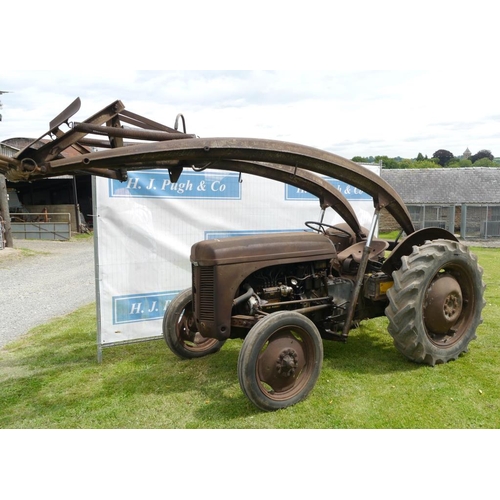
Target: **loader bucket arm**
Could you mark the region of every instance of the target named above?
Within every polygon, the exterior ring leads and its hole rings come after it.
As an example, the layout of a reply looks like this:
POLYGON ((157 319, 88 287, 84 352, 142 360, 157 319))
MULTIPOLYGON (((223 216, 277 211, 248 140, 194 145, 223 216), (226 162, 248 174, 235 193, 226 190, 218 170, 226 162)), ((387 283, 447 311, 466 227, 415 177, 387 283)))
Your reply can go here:
POLYGON ((157 166, 193 166, 202 167, 220 160, 239 160, 297 167, 334 178, 352 185, 373 197, 375 206, 379 208, 386 208, 407 234, 411 234, 414 230, 409 213, 400 197, 392 187, 377 175, 357 164, 332 153, 302 145, 272 140, 240 138, 196 138, 167 141, 130 146, 120 151, 104 151, 83 155, 79 158, 71 158, 51 161, 48 166, 51 172, 67 173, 72 170, 83 170, 88 167, 113 169, 120 168, 128 170, 157 166))
MULTIPOLYGON (((401 198, 393 188, 376 174, 353 162, 332 153, 299 144, 271 140, 247 138, 200 138, 186 134, 126 111, 121 101, 116 101, 84 122, 74 125, 66 134, 58 131, 54 140, 38 149, 28 148, 23 150, 14 158, 0 157, 0 168, 9 180, 31 180, 58 175, 85 172, 125 180, 127 171, 156 168, 168 168, 174 178, 179 176, 183 168, 224 168, 227 162, 233 162, 231 170, 254 168, 258 175, 275 178, 278 169, 282 169, 285 178, 300 169, 328 176, 350 184, 372 196, 376 209, 386 208, 407 234, 414 233, 414 228, 410 216, 401 198), (98 145, 108 149, 66 157, 60 156, 66 147, 98 145), (87 138, 88 133, 108 136, 108 141, 97 142, 87 138), (124 144, 123 138, 146 140, 152 142, 124 144), (121 126, 122 120, 144 130, 126 129, 121 126)), ((345 205, 344 200, 336 200, 338 206, 345 205)))

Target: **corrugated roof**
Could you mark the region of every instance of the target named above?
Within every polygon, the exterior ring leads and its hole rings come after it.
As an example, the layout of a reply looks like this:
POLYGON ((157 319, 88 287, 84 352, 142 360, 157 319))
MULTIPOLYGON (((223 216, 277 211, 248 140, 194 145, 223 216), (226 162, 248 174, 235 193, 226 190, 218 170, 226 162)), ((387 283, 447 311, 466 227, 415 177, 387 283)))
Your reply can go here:
POLYGON ((381 177, 389 183, 400 195, 406 204, 500 204, 500 168, 490 167, 472 167, 468 168, 405 169, 381 169, 381 177))
POLYGON ((19 148, 14 147, 14 146, 0 142, 0 154, 5 155, 3 156, 13 157, 19 150, 19 148))

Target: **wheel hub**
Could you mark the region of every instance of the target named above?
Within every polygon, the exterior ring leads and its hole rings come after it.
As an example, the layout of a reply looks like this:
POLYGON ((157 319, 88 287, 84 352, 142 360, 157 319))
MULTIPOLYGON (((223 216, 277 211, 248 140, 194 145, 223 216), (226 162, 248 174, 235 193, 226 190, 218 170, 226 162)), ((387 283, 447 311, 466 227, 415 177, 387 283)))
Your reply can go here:
POLYGON ((298 363, 298 357, 297 352, 293 349, 289 348, 283 350, 279 355, 276 365, 277 370, 280 375, 287 377, 293 376, 295 374, 298 363))
POLYGON ((443 335, 448 333, 458 321, 461 315, 463 306, 463 301, 461 288, 454 276, 448 275, 439 276, 432 282, 427 292, 424 310, 424 316, 425 324, 428 330, 436 334, 443 335))

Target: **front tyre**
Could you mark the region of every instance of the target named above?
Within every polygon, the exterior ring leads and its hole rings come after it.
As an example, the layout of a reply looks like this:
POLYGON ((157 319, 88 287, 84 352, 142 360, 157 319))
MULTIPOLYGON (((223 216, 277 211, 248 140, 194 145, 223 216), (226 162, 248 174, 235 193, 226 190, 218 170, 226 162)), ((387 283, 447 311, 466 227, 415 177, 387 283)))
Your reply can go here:
POLYGON ((457 359, 460 354, 467 351, 469 343, 476 338, 476 329, 482 321, 481 314, 485 302, 483 297, 485 286, 482 280, 483 269, 477 264, 477 259, 466 246, 452 240, 436 240, 427 242, 419 247, 415 246, 411 255, 402 257, 402 267, 393 272, 394 286, 388 290, 389 305, 385 310, 389 323, 388 330, 393 338, 396 348, 405 356, 415 362, 433 365, 457 359))
POLYGON ((204 337, 198 332, 192 309, 192 290, 189 288, 179 293, 170 303, 164 316, 162 329, 164 338, 170 350, 180 358, 189 359, 202 357, 216 352, 220 350, 224 342, 216 339, 204 337))
POLYGON ((299 313, 291 311, 280 311, 269 315, 258 322, 249 332, 245 338, 238 359, 238 377, 242 391, 255 406, 264 411, 273 411, 293 405, 306 398, 315 385, 321 370, 323 358, 323 344, 318 330, 312 321, 299 313))

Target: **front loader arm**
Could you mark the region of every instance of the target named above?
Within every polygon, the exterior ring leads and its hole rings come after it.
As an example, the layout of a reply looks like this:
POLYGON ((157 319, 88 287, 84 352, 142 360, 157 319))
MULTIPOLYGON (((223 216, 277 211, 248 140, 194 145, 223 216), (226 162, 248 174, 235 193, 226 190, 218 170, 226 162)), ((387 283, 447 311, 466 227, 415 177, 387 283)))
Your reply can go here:
MULTIPOLYGON (((4 173, 8 180, 29 180, 65 174, 88 173, 126 180, 126 171, 156 168, 169 168, 174 182, 184 168, 222 168, 232 161, 232 170, 241 171, 238 166, 248 168, 248 163, 258 165, 257 175, 273 178, 278 168, 288 177, 300 169, 328 176, 350 184, 372 196, 376 209, 386 208, 407 234, 414 233, 414 228, 410 216, 402 200, 392 187, 378 176, 358 164, 331 153, 299 144, 270 140, 246 138, 201 138, 183 133, 126 111, 121 101, 116 101, 80 124, 74 124, 68 132, 61 134, 58 126, 46 134, 56 136, 52 141, 36 149, 31 145, 18 153, 14 158, 0 157, 0 172, 4 173), (77 154, 64 157, 62 153, 68 148, 87 147, 92 143, 89 133, 107 136, 109 141, 100 141, 101 150, 77 154), (149 142, 124 143, 123 138, 137 139, 149 142), (134 124, 135 128, 127 129, 122 126, 122 122, 134 124)), ((340 206, 345 204, 343 200, 337 202, 340 206)))

